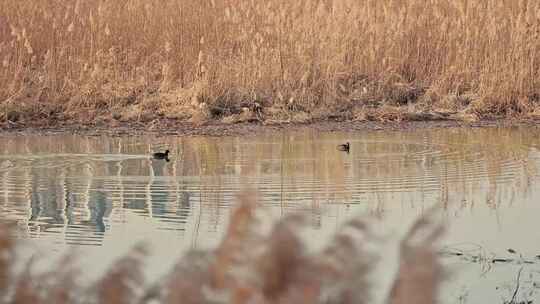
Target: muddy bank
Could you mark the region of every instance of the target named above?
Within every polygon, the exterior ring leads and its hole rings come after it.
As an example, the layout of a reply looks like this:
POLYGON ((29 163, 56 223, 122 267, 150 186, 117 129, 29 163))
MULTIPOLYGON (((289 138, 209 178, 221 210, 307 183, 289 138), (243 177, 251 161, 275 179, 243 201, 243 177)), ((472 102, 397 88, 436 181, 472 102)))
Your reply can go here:
POLYGON ((280 123, 268 124, 257 122, 247 122, 232 124, 228 124, 220 122, 212 122, 204 124, 196 124, 164 119, 156 120, 149 124, 130 122, 110 124, 95 124, 65 123, 48 125, 44 124, 6 124, 0 125, 0 133, 14 135, 22 135, 30 133, 52 134, 59 133, 69 133, 90 136, 106 135, 113 136, 153 134, 157 136, 168 136, 172 135, 185 136, 246 136, 266 132, 278 132, 282 130, 303 130, 308 129, 329 132, 376 131, 403 131, 430 128, 467 128, 490 127, 513 127, 526 126, 540 127, 540 120, 517 120, 499 119, 470 122, 451 120, 436 120, 414 121, 388 122, 360 121, 332 121, 328 120, 314 121, 307 123, 280 123))

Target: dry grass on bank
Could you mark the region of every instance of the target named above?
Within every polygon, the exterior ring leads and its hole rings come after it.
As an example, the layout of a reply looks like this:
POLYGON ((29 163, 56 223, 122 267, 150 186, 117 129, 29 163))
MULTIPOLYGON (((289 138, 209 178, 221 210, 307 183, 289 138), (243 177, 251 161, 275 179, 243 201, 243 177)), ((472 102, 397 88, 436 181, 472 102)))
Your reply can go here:
MULTIPOLYGON (((381 258, 380 252, 374 252, 372 248, 389 241, 377 234, 366 219, 353 219, 343 225, 333 238, 318 252, 308 252, 299 234, 307 221, 300 215, 288 216, 279 222, 268 232, 262 232, 252 195, 244 194, 232 217, 230 226, 220 245, 213 251, 193 250, 187 253, 169 273, 159 281, 153 284, 145 282, 141 267, 146 254, 144 249, 137 248, 113 265, 98 282, 89 287, 82 287, 76 278, 83 272, 78 269, 73 256, 68 256, 49 272, 38 274, 33 271, 31 261, 23 271, 16 273, 13 268, 15 262, 14 245, 9 236, 9 229, 0 229, 0 303, 108 303, 112 304, 129 303, 289 303, 374 303, 374 288, 370 279, 375 272, 382 271, 376 267, 381 258)), ((433 245, 442 232, 441 226, 428 214, 417 222, 401 242, 395 248, 399 262, 385 261, 396 264, 395 274, 384 284, 375 286, 379 294, 377 302, 393 304, 410 303, 435 303, 441 274, 441 267, 437 260, 433 245)))
POLYGON ((407 118, 403 113, 422 111, 459 112, 472 119, 500 115, 511 117, 540 113, 540 2, 523 0, 367 0, 359 1, 311 0, 239 1, 221 0, 187 1, 171 0, 153 1, 133 0, 45 1, 4 0, 0 5, 0 120, 13 122, 39 118, 85 122, 108 121, 147 121, 162 117, 198 122, 221 120, 228 122, 263 120, 267 122, 294 121, 302 122, 329 118, 395 120, 407 118))

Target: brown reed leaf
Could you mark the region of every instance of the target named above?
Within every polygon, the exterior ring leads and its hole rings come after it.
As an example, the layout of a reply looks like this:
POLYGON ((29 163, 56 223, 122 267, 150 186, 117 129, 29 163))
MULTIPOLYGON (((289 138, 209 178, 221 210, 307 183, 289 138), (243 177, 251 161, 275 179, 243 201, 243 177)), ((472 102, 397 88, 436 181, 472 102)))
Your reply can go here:
POLYGON ((285 218, 276 224, 265 246, 266 248, 264 254, 257 259, 256 266, 262 283, 261 290, 264 297, 270 302, 275 302, 286 294, 295 284, 298 279, 299 272, 305 265, 308 261, 304 254, 304 247, 300 239, 296 234, 298 229, 306 222, 304 217, 300 215, 293 215, 285 218))
POLYGON ((254 193, 250 192, 246 192, 239 195, 239 204, 236 208, 231 217, 230 223, 224 238, 221 243, 215 251, 216 261, 211 267, 212 279, 212 286, 218 289, 224 288, 228 286, 234 285, 238 282, 231 281, 230 270, 237 264, 245 263, 250 256, 250 253, 257 244, 255 223, 256 225, 256 220, 254 215, 255 203, 253 200, 254 193))
POLYGON ((32 270, 34 263, 34 257, 26 263, 23 271, 18 275, 17 280, 14 287, 14 293, 11 301, 15 304, 42 303, 44 303, 39 293, 39 289, 35 287, 37 283, 35 279, 32 275, 32 270))
POLYGON ((215 260, 215 258, 212 252, 197 250, 192 250, 182 257, 178 263, 162 282, 155 286, 147 292, 142 303, 148 303, 153 299, 162 299, 164 303, 174 303, 197 304, 206 302, 206 298, 203 288, 210 288, 212 276, 210 270, 215 260))
POLYGON ((14 242, 10 237, 10 233, 14 225, 4 225, 0 225, 0 296, 4 296, 7 291, 10 281, 12 274, 12 269, 14 257, 14 242))
POLYGON ((81 274, 80 270, 77 266, 77 254, 73 251, 71 251, 66 254, 51 268, 55 269, 33 278, 33 280, 38 282, 36 288, 41 290, 43 294, 42 298, 51 303, 62 304, 74 303, 78 301, 78 297, 82 294, 82 290, 78 284, 77 279, 81 274))
POLYGON ((366 247, 376 245, 380 240, 371 232, 367 223, 362 219, 352 219, 343 225, 321 254, 319 267, 322 267, 317 273, 325 274, 323 284, 323 292, 329 296, 327 300, 331 303, 369 303, 371 296, 371 286, 368 280, 368 276, 373 269, 372 265, 377 261, 378 257, 375 253, 367 251, 366 247))
POLYGON ((442 279, 443 272, 433 245, 441 236, 444 230, 443 226, 434 219, 434 214, 437 209, 433 208, 415 222, 404 239, 402 240, 400 248, 400 262, 399 271, 396 280, 392 289, 390 303, 394 304, 411 303, 424 303, 429 304, 436 303, 439 285, 442 279))
POLYGON ((112 304, 131 303, 138 297, 144 283, 144 277, 142 271, 142 260, 147 254, 146 249, 143 245, 139 245, 134 248, 125 256, 116 261, 100 280, 94 285, 98 303, 112 304))

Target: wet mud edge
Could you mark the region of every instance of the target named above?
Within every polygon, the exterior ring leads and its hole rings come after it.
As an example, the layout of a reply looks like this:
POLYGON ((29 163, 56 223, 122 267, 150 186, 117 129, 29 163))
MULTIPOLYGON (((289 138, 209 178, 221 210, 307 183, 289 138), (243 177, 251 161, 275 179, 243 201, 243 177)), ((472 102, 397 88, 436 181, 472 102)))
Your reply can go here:
POLYGON ((283 123, 277 124, 247 123, 227 124, 216 122, 201 124, 184 123, 176 121, 162 120, 151 124, 135 123, 124 123, 113 125, 88 125, 80 124, 44 125, 7 125, 0 126, 0 135, 22 136, 30 134, 41 134, 45 135, 62 134, 77 134, 87 136, 99 136, 103 135, 114 136, 129 136, 144 135, 167 136, 211 136, 215 137, 228 136, 249 136, 263 133, 287 131, 300 131, 313 130, 323 132, 385 131, 412 131, 422 129, 445 128, 470 128, 519 127, 540 127, 540 121, 536 120, 485 120, 473 122, 467 122, 450 120, 440 121, 412 121, 390 122, 358 121, 318 121, 307 123, 283 123))

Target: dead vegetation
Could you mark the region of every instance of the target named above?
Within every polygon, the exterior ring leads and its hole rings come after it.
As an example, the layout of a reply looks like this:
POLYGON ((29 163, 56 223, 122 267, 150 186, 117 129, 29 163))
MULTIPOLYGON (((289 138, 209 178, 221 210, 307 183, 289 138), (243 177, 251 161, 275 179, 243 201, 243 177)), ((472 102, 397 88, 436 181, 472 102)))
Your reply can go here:
POLYGON ((210 121, 282 123, 332 119, 361 120, 455 119, 472 120, 493 117, 537 117, 539 112, 540 18, 540 2, 527 0, 451 1, 447 0, 365 1, 304 0, 300 1, 279 0, 266 2, 213 0, 209 1, 188 1, 168 0, 153 2, 138 0, 45 1, 7 0, 0 3, 0 119, 3 124, 26 124, 42 121, 53 124, 72 121, 87 124, 113 124, 128 121, 146 123, 161 119, 171 119, 195 123, 210 121))
MULTIPOLYGON (((246 193, 241 196, 239 205, 231 218, 231 223, 220 245, 214 250, 207 251, 193 250, 186 253, 168 275, 152 285, 145 283, 141 268, 147 251, 142 247, 138 247, 121 259, 94 284, 86 288, 77 283, 77 279, 83 272, 78 269, 73 254, 66 255, 50 272, 36 273, 31 260, 22 271, 14 271, 16 256, 12 255, 15 245, 10 238, 6 226, 1 230, 2 258, 7 262, 0 264, 3 275, 1 289, 2 303, 174 303, 373 303, 373 286, 371 279, 382 257, 372 247, 391 241, 372 230, 368 219, 355 218, 345 223, 324 248, 316 251, 308 250, 300 234, 307 220, 298 214, 285 217, 268 231, 261 228, 252 194, 246 193)), ((433 215, 428 214, 419 220, 396 248, 399 268, 389 284, 376 285, 378 290, 385 290, 382 301, 388 303, 435 303, 441 275, 441 267, 438 262, 433 245, 442 232, 441 226, 433 221, 433 215)))

